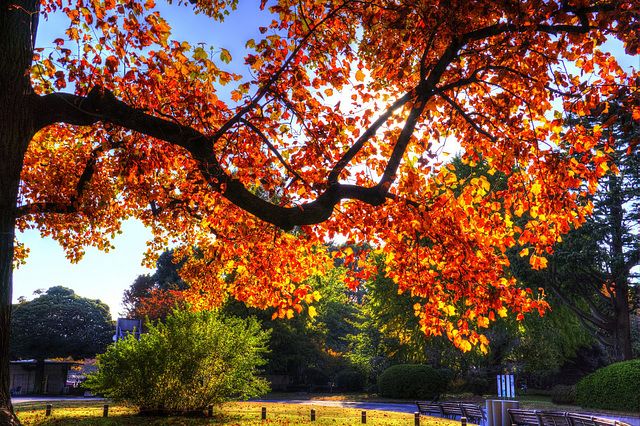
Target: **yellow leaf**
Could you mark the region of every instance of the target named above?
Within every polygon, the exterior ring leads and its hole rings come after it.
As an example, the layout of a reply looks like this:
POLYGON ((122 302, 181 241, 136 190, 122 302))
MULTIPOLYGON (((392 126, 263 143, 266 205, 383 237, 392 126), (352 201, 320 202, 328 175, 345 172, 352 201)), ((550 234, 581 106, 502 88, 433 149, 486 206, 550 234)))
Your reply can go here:
POLYGON ((363 82, 365 78, 365 74, 361 71, 363 70, 358 70, 355 75, 356 80, 362 82, 363 82))
POLYGON ((521 250, 519 254, 521 258, 522 257, 527 256, 529 254, 529 250, 530 249, 526 248, 522 250, 521 250))
POLYGON ((316 308, 313 306, 309 306, 308 310, 310 318, 314 318, 317 314, 316 308))
POLYGON ((531 187, 531 192, 536 196, 540 194, 542 190, 542 188, 540 184, 536 182, 531 187))

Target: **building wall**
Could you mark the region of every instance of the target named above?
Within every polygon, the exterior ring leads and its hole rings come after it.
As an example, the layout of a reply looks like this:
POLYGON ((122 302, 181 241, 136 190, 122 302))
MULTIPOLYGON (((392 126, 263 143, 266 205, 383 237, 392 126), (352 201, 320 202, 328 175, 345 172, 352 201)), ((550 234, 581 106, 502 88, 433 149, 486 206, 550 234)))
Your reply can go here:
MULTIPOLYGON (((35 362, 26 364, 20 363, 10 363, 10 388, 14 394, 26 394, 33 393, 35 385, 35 362)), ((45 363, 44 380, 43 393, 54 395, 61 394, 65 392, 67 376, 70 365, 63 363, 45 363)))

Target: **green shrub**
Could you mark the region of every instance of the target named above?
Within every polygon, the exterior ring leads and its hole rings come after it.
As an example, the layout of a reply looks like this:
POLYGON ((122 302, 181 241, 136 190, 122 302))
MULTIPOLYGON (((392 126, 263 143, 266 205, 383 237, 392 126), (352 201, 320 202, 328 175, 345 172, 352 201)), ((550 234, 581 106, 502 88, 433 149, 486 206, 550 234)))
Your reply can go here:
POLYGON ((455 378, 455 374, 452 369, 446 368, 440 368, 436 370, 438 371, 438 372, 441 376, 443 380, 444 384, 444 391, 448 391, 452 385, 455 378))
POLYGON ((353 392, 360 391, 364 390, 365 378, 364 374, 358 371, 352 370, 343 370, 336 375, 336 379, 337 385, 340 391, 347 392, 353 392))
POLYGON ((261 330, 256 319, 224 318, 211 311, 195 312, 175 310, 159 325, 147 324, 149 331, 138 341, 132 336, 119 341, 98 358, 99 370, 83 384, 94 393, 138 407, 141 411, 151 413, 162 407, 165 414, 180 413, 203 409, 210 405, 217 405, 229 399, 245 399, 266 393, 269 384, 263 379, 255 376, 257 366, 263 365, 269 333, 261 330))
POLYGON ((580 406, 594 408, 636 412, 640 412, 640 359, 613 364, 603 368, 590 375, 583 378, 576 386, 576 401, 580 406))
POLYGON ((484 376, 469 374, 466 379, 467 383, 467 387, 466 391, 478 396, 493 394, 497 394, 497 387, 495 379, 492 380, 484 376))
POLYGON ((380 395, 385 397, 413 399, 431 399, 445 390, 445 384, 442 376, 434 369, 425 365, 405 364, 407 365, 397 365, 389 368, 382 373, 378 380, 378 386, 380 395))
POLYGON ((551 393, 551 399, 553 403, 558 404, 575 404, 575 387, 568 385, 557 385, 552 388, 551 393))

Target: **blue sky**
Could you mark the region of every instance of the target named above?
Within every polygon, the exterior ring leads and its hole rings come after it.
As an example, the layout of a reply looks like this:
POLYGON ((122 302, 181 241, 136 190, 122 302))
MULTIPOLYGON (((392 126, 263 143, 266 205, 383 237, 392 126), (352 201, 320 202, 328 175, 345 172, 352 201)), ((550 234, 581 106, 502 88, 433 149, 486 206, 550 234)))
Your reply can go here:
MULTIPOLYGON (((79 264, 72 264, 65 258, 64 253, 57 243, 50 239, 41 239, 38 231, 29 231, 18 237, 31 250, 27 263, 14 271, 14 302, 20 295, 32 299, 34 290, 59 285, 69 287, 81 296, 101 300, 109 305, 114 319, 122 311, 121 302, 123 293, 138 275, 154 272, 141 266, 142 257, 151 234, 139 222, 129 221, 123 225, 123 233, 112 242, 116 249, 106 253, 88 247, 84 258, 79 264)), ((236 68, 231 71, 245 75, 243 61, 246 40, 259 37, 258 26, 268 26, 271 18, 268 13, 256 13, 258 2, 244 1, 221 25, 201 15, 193 16, 189 7, 165 4, 159 1, 158 7, 173 29, 172 39, 189 41, 193 47, 199 42, 204 42, 218 49, 223 47, 231 52, 236 68)), ((66 38, 63 33, 65 28, 60 26, 61 21, 54 18, 49 21, 41 21, 38 36, 38 47, 49 47, 57 36, 66 38)), ((640 67, 640 58, 622 55, 617 57, 626 69, 630 66, 640 67)), ((619 46, 613 46, 611 50, 622 51, 619 46)))

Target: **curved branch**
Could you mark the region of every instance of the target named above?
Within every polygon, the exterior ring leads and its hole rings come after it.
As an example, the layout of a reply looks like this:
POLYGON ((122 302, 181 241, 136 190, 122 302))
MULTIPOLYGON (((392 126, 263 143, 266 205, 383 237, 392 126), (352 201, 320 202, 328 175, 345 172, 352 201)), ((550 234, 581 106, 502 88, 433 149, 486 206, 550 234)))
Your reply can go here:
POLYGON ((285 160, 276 148, 262 132, 262 131, 249 121, 243 118, 240 122, 246 125, 258 135, 263 142, 267 145, 269 149, 278 159, 283 166, 294 178, 299 180, 303 182, 308 186, 308 184, 285 160))
MULTIPOLYGON (((284 207, 275 205, 262 199, 246 189, 240 181, 231 177, 222 167, 216 157, 213 147, 213 139, 188 126, 150 115, 119 100, 111 92, 95 86, 87 97, 64 95, 66 105, 75 107, 70 114, 69 121, 90 123, 98 121, 107 122, 184 148, 193 159, 197 161, 200 172, 211 187, 221 193, 227 200, 264 221, 271 223, 283 229, 289 229, 297 225, 308 225, 320 223, 326 220, 332 215, 334 206, 344 199, 358 200, 374 206, 382 204, 385 200, 385 192, 378 187, 366 188, 353 185, 344 185, 336 184, 329 187, 314 201, 294 207, 284 207)), ((43 107, 57 105, 59 97, 46 97, 42 101, 43 107)), ((55 114, 62 122, 63 114, 55 114)))
POLYGON ((424 110, 429 99, 434 95, 428 90, 425 94, 421 94, 409 113, 404 126, 397 140, 386 167, 380 180, 377 186, 381 188, 388 189, 391 184, 395 179, 400 163, 415 130, 419 118, 424 110))
MULTIPOLYGON (((101 145, 93 149, 81 175, 76 184, 75 193, 71 194, 67 202, 38 202, 21 205, 16 207, 16 217, 21 217, 28 214, 39 213, 60 213, 65 214, 76 213, 80 211, 79 202, 88 186, 95 172, 95 167, 97 163, 97 159, 105 150, 105 146, 101 145)), ((118 145, 117 143, 110 146, 118 145)))
POLYGON ((438 94, 440 96, 456 110, 469 124, 474 130, 488 138, 491 142, 496 143, 497 139, 492 135, 480 127, 478 125, 457 103, 444 93, 439 91, 438 94))
POLYGON ((233 117, 228 121, 213 135, 213 139, 217 140, 223 136, 227 131, 240 121, 243 116, 257 105, 260 100, 268 93, 270 89, 277 81, 293 60, 303 48, 314 33, 320 27, 328 20, 337 14, 345 5, 345 3, 332 11, 312 28, 310 28, 307 34, 303 37, 295 48, 284 62, 279 68, 258 91, 252 100, 246 105, 233 117))
POLYGON ((350 148, 343 155, 331 171, 328 177, 327 184, 329 186, 337 183, 340 174, 344 169, 360 150, 369 139, 374 136, 377 131, 386 123, 397 110, 409 102, 415 95, 413 92, 408 92, 395 102, 376 120, 366 130, 350 148))

